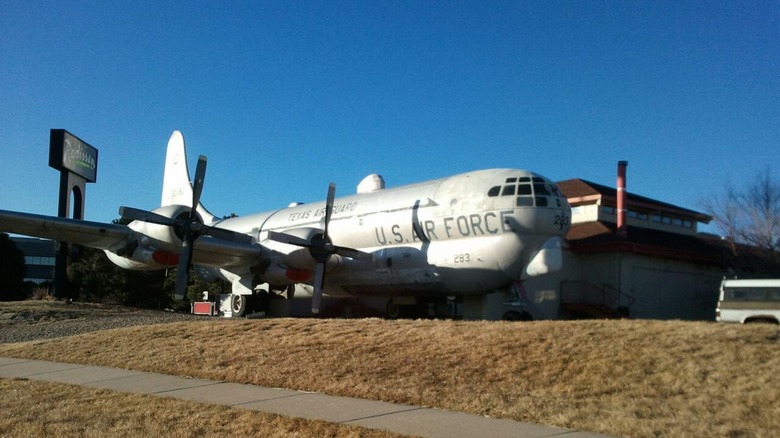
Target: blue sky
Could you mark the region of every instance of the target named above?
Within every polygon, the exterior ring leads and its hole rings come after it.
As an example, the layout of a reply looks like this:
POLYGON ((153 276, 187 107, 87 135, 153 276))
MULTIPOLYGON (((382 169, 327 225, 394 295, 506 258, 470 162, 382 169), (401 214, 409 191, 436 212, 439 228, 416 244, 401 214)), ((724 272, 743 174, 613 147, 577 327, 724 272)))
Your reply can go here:
POLYGON ((48 166, 49 129, 63 127, 100 150, 98 182, 87 187, 86 219, 110 222, 121 204, 150 209, 159 205, 165 145, 174 128, 184 132, 192 170, 199 153, 210 159, 202 202, 215 214, 245 214, 323 199, 331 180, 341 194, 352 193, 363 176, 378 171, 393 186, 489 167, 509 167, 533 170, 555 180, 579 178, 614 186, 617 160, 628 160, 628 191, 697 210, 700 199, 723 192, 726 184, 745 186, 756 172, 780 162, 780 7, 774 1, 617 1, 500 1, 334 1, 330 2, 244 1, 9 1, 3 2, 0 25, 0 208, 56 215, 59 174, 48 166))

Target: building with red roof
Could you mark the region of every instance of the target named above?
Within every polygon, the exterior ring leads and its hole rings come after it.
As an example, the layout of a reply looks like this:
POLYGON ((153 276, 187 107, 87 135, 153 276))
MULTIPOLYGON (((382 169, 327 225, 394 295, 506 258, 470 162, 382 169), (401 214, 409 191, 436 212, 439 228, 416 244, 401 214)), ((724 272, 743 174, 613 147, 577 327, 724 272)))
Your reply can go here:
POLYGON ((572 208, 572 224, 565 243, 563 269, 557 272, 525 280, 523 305, 525 316, 540 319, 596 318, 626 316, 633 318, 714 320, 720 281, 727 274, 728 246, 715 236, 698 232, 699 225, 709 223, 713 218, 703 213, 631 193, 625 185, 625 161, 618 165, 618 187, 614 188, 579 179, 557 182, 559 189, 566 195, 572 208))

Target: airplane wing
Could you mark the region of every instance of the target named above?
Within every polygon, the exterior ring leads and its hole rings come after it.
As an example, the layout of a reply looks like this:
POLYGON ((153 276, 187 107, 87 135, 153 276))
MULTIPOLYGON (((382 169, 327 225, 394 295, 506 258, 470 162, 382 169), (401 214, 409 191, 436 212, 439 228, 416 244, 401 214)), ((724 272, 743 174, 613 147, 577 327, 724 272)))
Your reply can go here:
POLYGON ((214 266, 218 267, 245 266, 252 266, 251 261, 256 259, 261 256, 262 248, 261 244, 251 243, 245 243, 233 242, 210 236, 202 236, 196 240, 194 245, 193 264, 214 266))
POLYGON ((100 223, 34 214, 0 210, 0 231, 74 243, 105 250, 127 241, 135 236, 135 232, 125 225, 100 223))
MULTIPOLYGON (((145 235, 125 225, 94 222, 34 214, 0 210, 0 232, 19 234, 67 242, 110 251, 115 253, 130 243, 141 241, 145 235)), ((258 244, 232 242, 209 236, 203 236, 195 242, 193 263, 224 267, 245 264, 247 260, 259 257, 263 248, 258 244)))

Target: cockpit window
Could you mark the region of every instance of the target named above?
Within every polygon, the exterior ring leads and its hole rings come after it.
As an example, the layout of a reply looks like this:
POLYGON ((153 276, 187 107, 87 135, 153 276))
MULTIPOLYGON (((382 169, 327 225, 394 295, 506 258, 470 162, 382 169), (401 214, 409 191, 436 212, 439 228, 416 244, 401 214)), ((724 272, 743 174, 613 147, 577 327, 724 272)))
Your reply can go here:
POLYGON ((534 184, 534 191, 537 195, 541 195, 550 196, 551 194, 546 185, 544 184, 540 184, 536 183, 538 184, 534 184))
POLYGON ((536 176, 530 177, 514 177, 506 178, 504 184, 491 187, 488 192, 488 196, 493 197, 516 196, 516 206, 521 207, 544 207, 558 205, 562 205, 561 198, 565 197, 555 185, 541 177, 536 176))

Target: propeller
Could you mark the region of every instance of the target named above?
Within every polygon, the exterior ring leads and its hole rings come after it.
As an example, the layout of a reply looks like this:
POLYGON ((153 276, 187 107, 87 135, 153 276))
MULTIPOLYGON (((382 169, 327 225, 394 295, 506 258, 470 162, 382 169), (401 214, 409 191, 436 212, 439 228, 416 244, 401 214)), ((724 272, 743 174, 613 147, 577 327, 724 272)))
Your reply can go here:
POLYGON ((183 236, 175 286, 175 298, 182 301, 185 297, 192 257, 194 241, 200 236, 202 229, 201 223, 198 221, 196 210, 200 201, 204 182, 207 163, 207 157, 200 155, 198 161, 195 176, 193 183, 193 197, 192 206, 190 210, 189 217, 183 221, 183 236))
MULTIPOLYGON (((119 212, 120 217, 124 220, 131 221, 141 221, 160 225, 177 227, 181 228, 186 221, 172 218, 148 211, 130 207, 120 207, 119 212)), ((237 232, 231 230, 200 224, 203 232, 200 234, 209 235, 218 238, 239 243, 252 243, 252 237, 246 234, 237 232)))
POLYGON ((312 256, 317 263, 314 274, 314 288, 312 300, 312 313, 319 313, 321 300, 324 289, 326 264, 331 255, 338 254, 342 256, 360 260, 373 260, 373 255, 355 249, 333 245, 329 237, 328 231, 333 209, 336 188, 334 183, 330 183, 327 196, 323 230, 323 234, 317 234, 309 240, 284 233, 269 231, 268 238, 275 241, 301 247, 308 248, 312 256))
POLYGON ((120 207, 119 214, 123 220, 138 221, 173 227, 179 231, 179 235, 183 237, 175 285, 175 299, 182 300, 185 296, 193 254, 194 241, 202 235, 210 235, 214 237, 234 242, 248 244, 252 242, 251 236, 226 229, 203 225, 197 214, 197 209, 203 189, 207 164, 207 158, 201 155, 198 160, 192 188, 193 194, 192 205, 188 214, 176 218, 172 218, 152 212, 130 207, 120 207))

